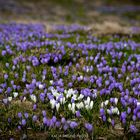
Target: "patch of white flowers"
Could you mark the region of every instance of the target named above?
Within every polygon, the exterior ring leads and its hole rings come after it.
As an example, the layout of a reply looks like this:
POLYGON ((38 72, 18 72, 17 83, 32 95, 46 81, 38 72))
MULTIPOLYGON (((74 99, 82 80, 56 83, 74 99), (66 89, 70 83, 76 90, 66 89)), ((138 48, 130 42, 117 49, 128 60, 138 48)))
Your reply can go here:
MULTIPOLYGON (((107 100, 101 103, 101 105, 102 108, 105 107, 107 108, 106 110, 109 115, 114 114, 119 115, 120 113, 119 109, 117 107, 111 106, 110 110, 109 108, 108 110, 107 106, 109 104, 109 100, 107 100)), ((118 98, 112 98, 114 99, 113 102, 116 106, 118 102, 118 98)))
POLYGON ((55 97, 52 99, 50 99, 51 108, 54 109, 55 107, 57 111, 59 110, 60 106, 66 104, 66 103, 68 104, 67 107, 68 109, 74 113, 78 110, 80 109, 84 109, 84 108, 88 110, 91 110, 93 108, 93 104, 94 104, 90 97, 88 97, 84 99, 84 95, 80 94, 81 95, 77 94, 77 90, 73 90, 72 88, 67 90, 64 90, 64 93, 60 92, 59 92, 55 89, 52 87, 50 90, 52 94, 55 97), (69 104, 68 101, 69 101, 70 101, 69 104), (62 96, 61 98, 59 97, 62 96), (58 100, 59 98, 59 102, 58 100), (73 99, 73 103, 72 101, 73 99))

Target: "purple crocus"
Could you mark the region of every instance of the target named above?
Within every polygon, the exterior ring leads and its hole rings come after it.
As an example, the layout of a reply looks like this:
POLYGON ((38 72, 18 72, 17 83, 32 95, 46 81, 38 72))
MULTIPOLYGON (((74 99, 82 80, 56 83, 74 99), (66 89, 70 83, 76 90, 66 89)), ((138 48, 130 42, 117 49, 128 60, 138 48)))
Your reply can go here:
POLYGON ((61 121, 63 125, 66 121, 65 118, 62 118, 61 121))
POLYGON ((29 117, 28 113, 24 113, 25 118, 27 119, 29 117))
POLYGON ((77 123, 73 121, 73 122, 70 123, 70 128, 74 129, 75 128, 79 125, 77 123))
POLYGON ((139 130, 134 126, 136 125, 130 125, 130 131, 133 133, 135 133, 139 130))
POLYGON ((85 123, 85 128, 89 131, 87 132, 91 132, 93 130, 93 126, 89 123, 85 123))
POLYGON ((35 123, 37 120, 37 116, 35 114, 32 118, 32 119, 35 123))
POLYGON ((26 120, 24 119, 22 119, 21 123, 24 127, 26 124, 26 120))
POLYGON ((76 112, 76 117, 78 117, 78 119, 81 115, 79 110, 77 111, 76 112))
POLYGON ((22 113, 20 111, 18 114, 19 119, 20 118, 22 118, 22 113))

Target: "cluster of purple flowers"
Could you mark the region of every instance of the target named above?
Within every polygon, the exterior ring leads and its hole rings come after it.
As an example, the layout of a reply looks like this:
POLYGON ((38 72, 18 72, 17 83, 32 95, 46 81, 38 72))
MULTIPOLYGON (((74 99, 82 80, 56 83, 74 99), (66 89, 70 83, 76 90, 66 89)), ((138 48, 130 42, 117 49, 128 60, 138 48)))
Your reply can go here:
MULTIPOLYGON (((57 27, 55 33, 44 33, 44 26, 40 25, 8 24, 0 24, 0 30, 0 54, 2 70, 0 74, 0 99, 3 99, 0 103, 6 105, 3 107, 12 106, 17 101, 23 102, 30 102, 32 107, 28 109, 24 108, 24 112, 21 112, 16 115, 18 121, 15 125, 20 129, 23 127, 31 127, 29 119, 33 123, 40 126, 42 125, 51 129, 54 128, 59 128, 64 130, 71 129, 78 129, 83 126, 89 133, 92 133, 97 121, 93 119, 95 117, 88 117, 87 114, 91 115, 98 114, 97 117, 102 119, 104 123, 109 123, 114 127, 118 120, 122 123, 122 127, 125 127, 128 123, 126 122, 131 122, 129 127, 130 131, 134 133, 138 131, 135 124, 140 118, 140 97, 139 99, 140 91, 140 44, 130 39, 127 41, 122 40, 115 42, 112 41, 101 43, 99 39, 89 34, 85 35, 76 34, 76 42, 68 39, 74 37, 74 32, 86 29, 79 26, 61 27, 57 27), (62 30, 63 32, 58 34, 57 30, 62 30)), ((14 114, 10 116, 16 116, 14 114)))

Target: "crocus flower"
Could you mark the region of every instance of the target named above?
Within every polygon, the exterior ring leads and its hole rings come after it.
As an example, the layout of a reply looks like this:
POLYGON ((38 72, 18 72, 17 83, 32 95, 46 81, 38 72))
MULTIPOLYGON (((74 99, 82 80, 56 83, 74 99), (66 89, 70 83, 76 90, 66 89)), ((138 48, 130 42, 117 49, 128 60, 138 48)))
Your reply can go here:
POLYGON ((20 118, 22 118, 22 113, 20 111, 18 114, 19 119, 20 118))
POLYGON ((89 131, 87 132, 91 132, 93 130, 93 126, 89 123, 85 123, 85 128, 89 131))
POLYGON ((32 119, 35 123, 37 120, 37 116, 35 114, 32 118, 32 119))
POLYGON ((70 124, 70 128, 74 129, 75 128, 79 125, 75 122, 71 122, 70 124))
POLYGON ((135 133, 139 130, 134 126, 136 125, 130 125, 130 131, 133 133, 135 133))
POLYGON ((21 123, 24 127, 26 124, 26 120, 24 119, 22 119, 21 123))

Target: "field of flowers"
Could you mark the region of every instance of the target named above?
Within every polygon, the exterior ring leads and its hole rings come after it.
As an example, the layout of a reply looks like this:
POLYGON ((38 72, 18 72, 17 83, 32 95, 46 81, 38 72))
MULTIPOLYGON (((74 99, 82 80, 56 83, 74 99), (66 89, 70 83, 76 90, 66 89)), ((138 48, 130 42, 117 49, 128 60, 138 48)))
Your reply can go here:
POLYGON ((118 35, 94 36, 86 27, 77 25, 63 26, 54 26, 52 33, 46 33, 45 26, 38 24, 19 24, 11 23, 9 24, 0 24, 0 139, 19 139, 36 138, 39 136, 40 139, 64 139, 68 138, 73 139, 101 139, 108 135, 120 139, 125 138, 138 139, 140 124, 140 50, 140 35, 118 35))

